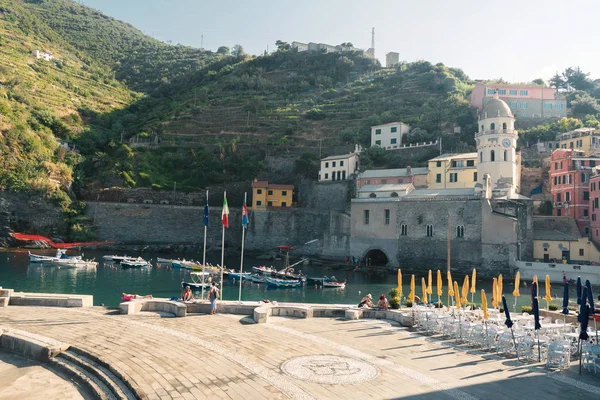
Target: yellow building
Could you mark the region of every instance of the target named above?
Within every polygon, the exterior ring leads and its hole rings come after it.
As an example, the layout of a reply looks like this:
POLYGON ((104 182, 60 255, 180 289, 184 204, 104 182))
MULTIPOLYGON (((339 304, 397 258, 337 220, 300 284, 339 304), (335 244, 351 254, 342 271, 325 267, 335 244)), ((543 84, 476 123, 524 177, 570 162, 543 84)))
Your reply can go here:
POLYGON ((434 158, 428 161, 428 189, 434 189, 467 188, 473 188, 477 182, 477 153, 465 153, 461 154, 445 154, 434 158))
POLYGON ((600 132, 593 128, 580 128, 575 130, 557 135, 556 141, 551 141, 547 143, 550 152, 560 148, 565 149, 576 149, 588 153, 600 149, 600 132))
POLYGON ((533 222, 533 256, 535 260, 547 262, 561 263, 564 259, 566 263, 600 262, 600 252, 590 238, 581 236, 579 229, 574 218, 564 217, 547 217, 534 217, 533 222))
POLYGON ((278 184, 270 184, 266 181, 260 181, 254 180, 252 183, 252 189, 253 193, 252 200, 252 207, 254 210, 261 209, 266 209, 266 207, 292 207, 292 198, 294 186, 292 185, 278 184))

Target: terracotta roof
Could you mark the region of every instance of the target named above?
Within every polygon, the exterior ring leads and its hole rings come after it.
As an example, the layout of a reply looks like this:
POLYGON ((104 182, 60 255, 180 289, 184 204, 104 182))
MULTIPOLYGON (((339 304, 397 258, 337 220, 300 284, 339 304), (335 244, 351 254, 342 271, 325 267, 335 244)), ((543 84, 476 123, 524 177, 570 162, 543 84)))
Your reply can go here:
POLYGON ((533 217, 533 238, 536 240, 552 240, 577 241, 581 236, 579 229, 574 218, 566 217, 552 217, 549 216, 545 217, 533 217))
POLYGON ((261 188, 282 189, 288 189, 292 190, 294 189, 294 185, 282 184, 269 184, 268 181, 255 181, 257 182, 252 182, 252 187, 261 188))
POLYGON ((253 182, 252 183, 252 187, 256 187, 265 188, 268 186, 268 181, 255 181, 253 182))

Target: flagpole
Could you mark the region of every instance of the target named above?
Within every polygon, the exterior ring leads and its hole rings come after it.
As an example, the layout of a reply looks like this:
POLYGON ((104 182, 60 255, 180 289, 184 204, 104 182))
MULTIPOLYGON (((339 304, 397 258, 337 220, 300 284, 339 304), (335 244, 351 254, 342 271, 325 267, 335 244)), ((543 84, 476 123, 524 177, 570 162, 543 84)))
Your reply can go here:
MULTIPOLYGON (((225 226, 223 223, 223 215, 222 217, 222 245, 221 266, 221 274, 220 278, 221 286, 221 294, 220 292, 221 304, 223 301, 224 281, 223 282, 224 261, 224 250, 225 230, 225 226)), ((226 195, 226 190, 224 193, 224 202, 223 207, 224 209, 225 207, 226 195)), ((222 214, 225 210, 223 209, 222 214)))
POLYGON ((244 223, 244 207, 246 206, 247 192, 245 192, 244 201, 244 203, 242 209, 242 233, 241 256, 240 267, 239 288, 238 301, 241 305, 241 299, 243 272, 244 249, 245 237, 245 233, 246 227, 244 223))
MULTIPOLYGON (((205 287, 205 276, 206 254, 206 244, 207 230, 207 226, 208 220, 204 220, 204 236, 203 253, 202 272, 202 276, 201 283, 202 281, 201 297, 204 301, 205 287)), ((208 190, 206 190, 205 209, 205 218, 208 218, 208 214, 206 213, 208 205, 208 190)))

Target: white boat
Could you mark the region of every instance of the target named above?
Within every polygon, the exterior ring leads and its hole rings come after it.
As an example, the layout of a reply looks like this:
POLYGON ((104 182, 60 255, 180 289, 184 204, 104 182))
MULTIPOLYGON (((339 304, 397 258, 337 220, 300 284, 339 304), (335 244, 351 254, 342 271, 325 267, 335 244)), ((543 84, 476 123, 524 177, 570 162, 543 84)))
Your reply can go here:
POLYGON ((149 262, 145 260, 140 257, 136 258, 138 259, 131 258, 127 258, 121 261, 121 266, 123 269, 134 268, 142 268, 152 266, 149 262))
POLYGON ((29 252, 29 257, 30 263, 34 263, 53 264, 59 261, 64 260, 82 260, 82 256, 68 256, 66 253, 66 249, 58 249, 56 255, 54 256, 36 255, 29 252))
POLYGON ((157 263, 160 264, 168 264, 168 265, 172 264, 176 262, 178 262, 181 260, 163 258, 157 257, 157 263))
POLYGON ((53 264, 55 265, 62 268, 95 268, 98 264, 97 262, 88 260, 81 260, 68 259, 64 260, 61 260, 53 264))
POLYGON ((252 268, 255 272, 266 275, 270 275, 277 272, 278 271, 274 268, 272 267, 261 266, 257 267, 254 267, 252 268))
POLYGON ((115 263, 119 263, 125 259, 130 259, 131 257, 123 255, 124 256, 112 255, 104 255, 103 258, 104 261, 114 262, 115 263))
POLYGON ((219 276, 217 274, 216 278, 213 273, 209 272, 190 272, 190 276, 191 280, 186 282, 187 281, 182 281, 182 288, 185 288, 187 286, 194 290, 200 290, 204 287, 206 290, 210 285, 210 284, 214 279, 215 283, 219 276))
POLYGON ((346 282, 341 282, 323 281, 322 285, 324 289, 325 288, 333 288, 344 289, 346 286, 346 282))

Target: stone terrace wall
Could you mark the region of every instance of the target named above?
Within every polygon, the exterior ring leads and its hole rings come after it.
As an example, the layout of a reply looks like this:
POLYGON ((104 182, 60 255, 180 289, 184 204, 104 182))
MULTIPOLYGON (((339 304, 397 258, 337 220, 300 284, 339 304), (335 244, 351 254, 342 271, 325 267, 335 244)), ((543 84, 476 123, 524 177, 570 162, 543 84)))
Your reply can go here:
MULTIPOLYGON (((144 204, 110 203, 93 202, 88 204, 87 213, 93 219, 98 231, 98 239, 115 241, 127 244, 155 244, 159 245, 182 244, 201 246, 203 239, 203 207, 144 204)), ((248 230, 246 234, 246 250, 266 251, 278 245, 301 245, 316 238, 320 240, 310 245, 298 248, 298 252, 308 255, 341 256, 349 254, 349 216, 344 214, 293 209, 250 211, 248 230)), ((230 228, 226 230, 225 239, 226 247, 236 249, 241 248, 241 208, 230 208, 230 228)), ((221 208, 210 207, 210 226, 207 233, 207 248, 221 248, 221 208)))

